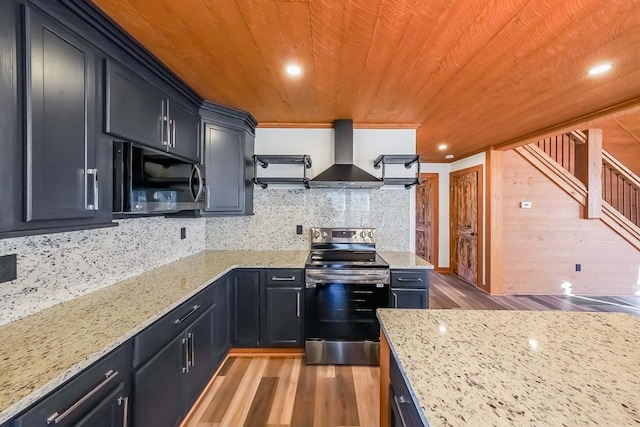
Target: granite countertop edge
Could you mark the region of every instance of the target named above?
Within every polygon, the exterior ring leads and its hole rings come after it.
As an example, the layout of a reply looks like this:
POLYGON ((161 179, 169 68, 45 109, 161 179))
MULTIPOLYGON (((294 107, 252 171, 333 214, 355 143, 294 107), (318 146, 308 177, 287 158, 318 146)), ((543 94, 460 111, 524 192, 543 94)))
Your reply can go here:
MULTIPOLYGON (((9 420, 63 384, 71 378, 78 374, 127 341, 168 313, 204 289, 218 279, 234 269, 253 268, 304 268, 304 261, 300 263, 287 260, 275 267, 266 263, 253 262, 241 263, 234 263, 217 272, 190 291, 168 304, 163 308, 106 346, 100 348, 92 354, 77 362, 55 378, 47 382, 16 402, 0 411, 0 424, 9 420)), ((390 265, 390 269, 433 269, 433 265, 415 255, 411 252, 399 251, 380 251, 381 255, 390 265)), ((223 253, 229 253, 234 251, 203 251, 195 255, 223 253)), ((154 269, 141 274, 140 276, 151 274, 158 269, 154 269)), ((281 252, 279 251, 255 251, 256 253, 263 252, 281 252)), ((127 279, 109 286, 131 280, 127 279)), ((248 251, 237 251, 240 254, 248 251)), ((282 251, 283 254, 292 251, 282 251)), ((174 262, 180 262, 186 259, 182 259, 174 262)), ((160 269, 166 267, 166 265, 157 268, 160 269)))
POLYGON ((423 422, 424 426, 429 427, 428 421, 426 418, 423 407, 419 404, 420 400, 413 389, 412 384, 407 375, 401 360, 395 349, 384 324, 378 313, 375 314, 380 324, 381 331, 385 334, 390 350, 398 364, 399 369, 400 373, 409 392, 411 399, 415 404, 415 406, 418 410, 418 413, 421 421, 423 422))

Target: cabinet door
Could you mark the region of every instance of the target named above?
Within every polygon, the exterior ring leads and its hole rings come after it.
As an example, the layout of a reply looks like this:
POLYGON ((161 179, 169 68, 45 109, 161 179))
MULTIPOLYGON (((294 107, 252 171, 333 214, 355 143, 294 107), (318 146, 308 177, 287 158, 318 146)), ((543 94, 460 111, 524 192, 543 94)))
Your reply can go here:
POLYGON ((244 192, 245 188, 244 175, 244 161, 243 132, 242 132, 208 124, 205 127, 205 162, 206 170, 207 202, 205 211, 217 213, 240 214, 245 212, 245 203, 244 192))
POLYGON ((230 325, 231 323, 229 305, 229 282, 227 276, 214 284, 216 292, 214 311, 214 369, 222 362, 230 347, 230 325))
POLYGON ((94 407, 84 418, 74 425, 74 427, 117 427, 128 426, 129 412, 129 396, 125 389, 123 383, 118 388, 94 407))
POLYGON ((234 280, 233 287, 233 305, 232 310, 233 314, 232 329, 232 345, 239 347, 256 347, 260 345, 260 270, 236 270, 233 275, 234 280))
POLYGON ((200 162, 201 153, 200 146, 201 144, 199 132, 200 126, 200 117, 176 102, 169 100, 169 116, 172 121, 171 128, 171 132, 172 146, 169 151, 175 154, 195 161, 200 162))
MULTIPOLYGON (((26 118, 25 222, 32 222, 96 217, 98 202, 96 159, 96 52, 92 46, 51 19, 25 6, 26 50, 25 98, 26 118)), ((111 173, 104 169, 103 174, 111 173)))
POLYGON ((200 393, 211 378, 213 371, 213 309, 210 308, 193 324, 186 334, 189 357, 187 374, 182 377, 183 381, 182 389, 183 391, 183 413, 185 414, 191 407, 200 393))
POLYGON ((133 377, 134 395, 134 425, 138 427, 152 426, 157 427, 171 427, 177 425, 181 420, 183 415, 180 392, 181 376, 186 375, 186 339, 180 336, 171 342, 143 366, 135 372, 133 377))
POLYGON ((392 289, 391 290, 392 301, 391 302, 394 308, 404 308, 421 309, 428 308, 428 297, 426 289, 392 289))
POLYGON ((168 147, 168 123, 164 120, 166 104, 166 96, 152 85, 124 68, 108 60, 106 66, 106 127, 105 131, 109 134, 166 151, 168 147))
POLYGON ((302 287, 267 286, 265 289, 265 296, 262 320, 263 344, 267 347, 298 347, 302 346, 303 340, 303 330, 302 326, 303 308, 302 287))

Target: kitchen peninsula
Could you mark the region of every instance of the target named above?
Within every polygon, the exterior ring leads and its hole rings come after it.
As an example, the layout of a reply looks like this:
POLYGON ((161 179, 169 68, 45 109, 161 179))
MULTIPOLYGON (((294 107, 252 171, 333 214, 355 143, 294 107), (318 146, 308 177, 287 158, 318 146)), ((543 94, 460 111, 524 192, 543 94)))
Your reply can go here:
POLYGON ((382 309, 377 311, 382 330, 381 363, 381 389, 389 391, 389 395, 382 394, 381 410, 382 416, 411 417, 410 408, 415 406, 419 421, 428 426, 505 425, 567 426, 584 425, 637 426, 640 422, 640 318, 621 313, 547 312, 451 310, 394 310, 382 309), (386 361, 391 360, 391 367, 383 362, 386 350, 386 361), (388 387, 390 375, 392 390, 388 387))
MULTIPOLYGON (((189 299, 199 295, 215 281, 234 269, 303 269, 309 251, 204 251, 55 306, 14 322, 0 326, 0 339, 3 343, 0 354, 0 424, 16 415, 120 346, 189 299)), ((432 269, 432 265, 408 252, 383 252, 392 269, 432 269)))

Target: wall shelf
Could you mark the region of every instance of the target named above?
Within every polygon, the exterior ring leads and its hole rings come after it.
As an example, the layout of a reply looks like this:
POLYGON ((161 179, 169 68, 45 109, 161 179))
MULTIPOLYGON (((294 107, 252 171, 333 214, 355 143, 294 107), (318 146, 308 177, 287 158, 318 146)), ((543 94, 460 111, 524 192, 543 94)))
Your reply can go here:
POLYGON ((405 189, 410 189, 412 186, 420 184, 420 159, 419 155, 379 155, 374 161, 373 165, 376 170, 382 168, 382 179, 385 185, 404 185, 405 189), (403 164, 406 169, 412 168, 414 164, 417 165, 416 175, 413 177, 387 177, 385 167, 387 164, 403 164))
POLYGON ((254 183, 261 186, 261 188, 266 189, 269 184, 303 184, 308 190, 309 186, 309 179, 307 176, 307 169, 311 168, 312 164, 311 156, 307 155, 253 155, 254 163, 254 183), (303 172, 303 177, 258 177, 258 165, 265 170, 270 164, 278 164, 301 165, 303 172))

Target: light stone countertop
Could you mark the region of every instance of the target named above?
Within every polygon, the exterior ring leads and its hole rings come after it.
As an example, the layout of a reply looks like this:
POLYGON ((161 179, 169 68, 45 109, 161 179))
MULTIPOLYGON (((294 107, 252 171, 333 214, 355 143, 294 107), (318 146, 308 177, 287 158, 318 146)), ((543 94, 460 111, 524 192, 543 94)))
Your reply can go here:
POLYGON ((50 308, 11 323, 0 326, 0 362, 0 424, 9 419, 129 339, 187 299, 233 268, 303 268, 309 251, 208 251, 188 257, 50 308))
MULTIPOLYGON (((309 251, 204 251, 53 307, 11 323, 0 326, 0 380, 0 424, 14 416, 92 364, 229 271, 235 268, 303 268, 309 251)), ((430 264, 409 252, 381 252, 391 268, 433 268, 430 264)))
POLYGON ((389 264, 391 269, 433 269, 434 265, 423 259, 411 252, 396 252, 378 251, 378 254, 389 264))
POLYGON ((421 417, 432 426, 575 426, 579 425, 636 426, 640 425, 640 317, 619 313, 548 312, 458 310, 402 310, 378 309, 378 316, 392 352, 396 356, 414 399, 422 409, 421 417))

